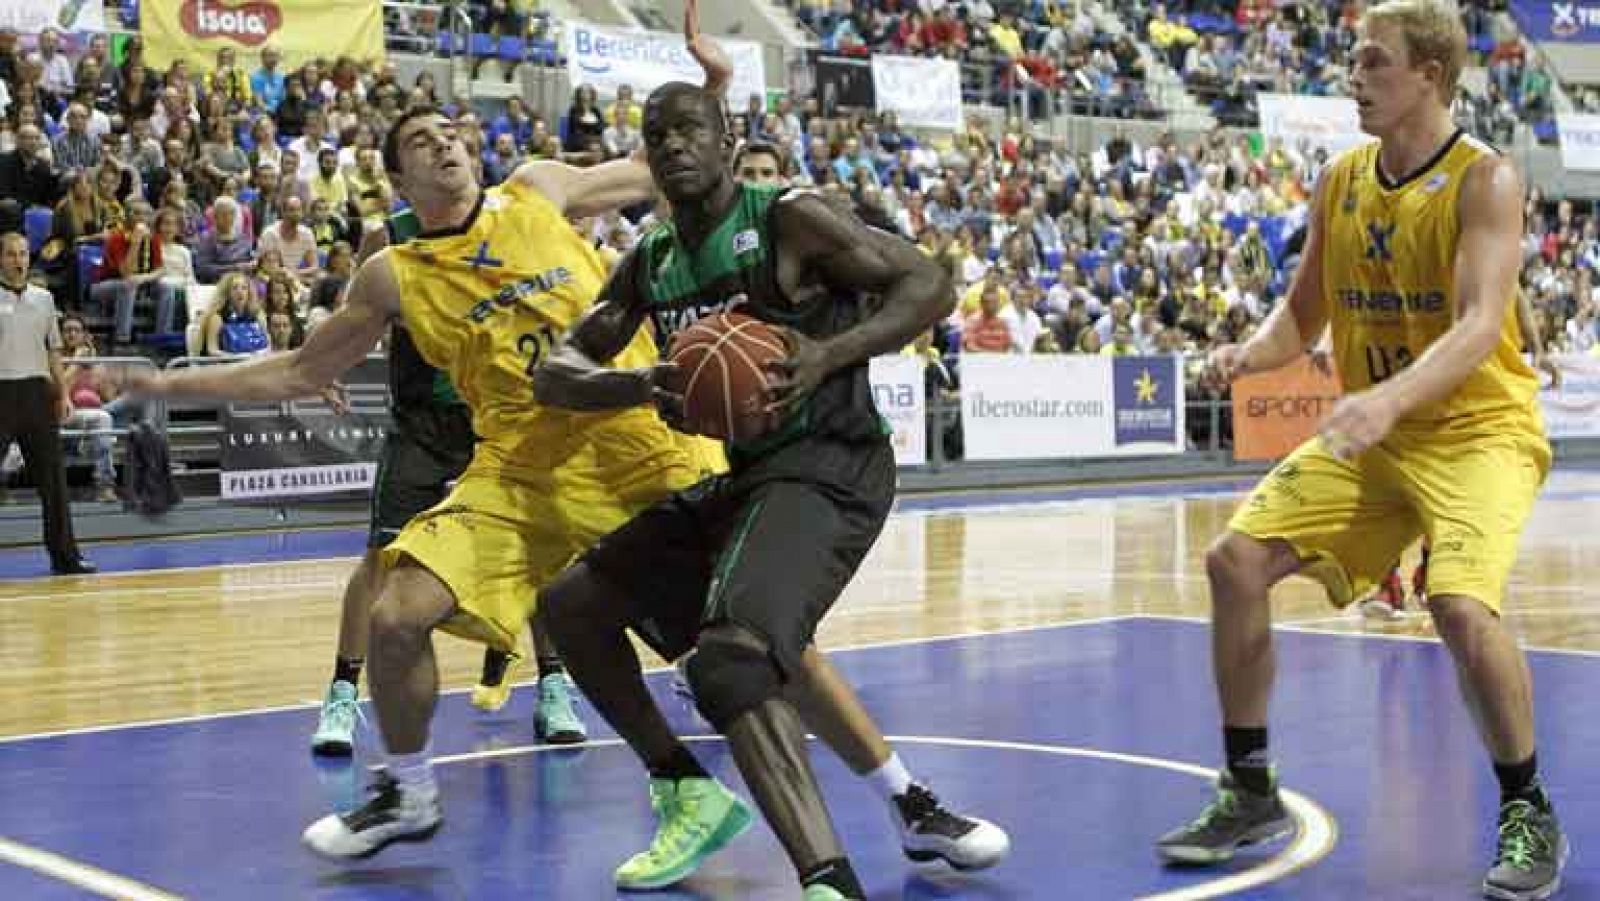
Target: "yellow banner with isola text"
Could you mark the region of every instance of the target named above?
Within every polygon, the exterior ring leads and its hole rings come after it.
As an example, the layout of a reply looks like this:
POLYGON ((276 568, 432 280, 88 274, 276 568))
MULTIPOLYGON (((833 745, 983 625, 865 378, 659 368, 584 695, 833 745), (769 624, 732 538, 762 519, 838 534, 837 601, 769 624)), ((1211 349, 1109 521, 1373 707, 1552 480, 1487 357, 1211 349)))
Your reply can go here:
POLYGON ((162 0, 143 3, 140 16, 146 63, 162 72, 178 60, 185 60, 196 74, 213 70, 219 49, 233 48, 239 65, 253 72, 261 47, 271 45, 282 53, 281 71, 291 71, 318 57, 331 63, 343 55, 362 63, 382 60, 384 49, 381 0, 243 0, 237 3, 220 0, 162 0))

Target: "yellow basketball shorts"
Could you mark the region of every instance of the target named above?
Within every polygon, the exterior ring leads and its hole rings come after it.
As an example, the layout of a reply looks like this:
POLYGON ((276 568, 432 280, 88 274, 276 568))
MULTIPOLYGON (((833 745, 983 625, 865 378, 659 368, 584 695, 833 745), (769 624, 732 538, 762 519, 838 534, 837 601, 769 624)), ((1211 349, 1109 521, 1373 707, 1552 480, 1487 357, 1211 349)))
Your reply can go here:
POLYGON ((440 627, 448 633, 514 654, 523 625, 536 612, 538 592, 584 550, 672 492, 693 484, 698 478, 674 447, 646 459, 624 455, 607 466, 566 469, 544 481, 469 468, 443 502, 412 520, 382 555, 386 569, 409 557, 444 582, 454 595, 457 610, 440 627))
POLYGON ((675 443, 688 459, 690 466, 702 479, 727 472, 729 468, 723 443, 717 439, 673 431, 673 438, 675 443))
POLYGON ((1234 514, 1229 528, 1259 540, 1282 539, 1307 563, 1302 573, 1323 583, 1334 606, 1343 607, 1374 589, 1416 537, 1425 535, 1431 543, 1427 588, 1429 596, 1460 595, 1473 597, 1498 613, 1523 528, 1552 461, 1549 445, 1542 437, 1507 435, 1452 442, 1392 439, 1347 462, 1335 458, 1316 437, 1301 446, 1269 473, 1234 514))

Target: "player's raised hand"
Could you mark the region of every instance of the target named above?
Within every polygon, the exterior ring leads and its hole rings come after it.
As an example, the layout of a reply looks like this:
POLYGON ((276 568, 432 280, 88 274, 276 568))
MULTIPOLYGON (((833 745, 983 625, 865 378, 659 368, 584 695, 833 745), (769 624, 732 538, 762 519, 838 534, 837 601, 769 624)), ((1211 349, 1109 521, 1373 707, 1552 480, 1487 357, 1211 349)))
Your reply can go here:
POLYGON ((701 66, 705 74, 704 90, 718 96, 725 96, 734 74, 733 64, 720 44, 699 30, 697 0, 686 0, 684 18, 684 35, 689 53, 701 66))
POLYGON ((1385 395, 1377 391, 1369 390, 1341 398, 1319 431, 1324 444, 1333 455, 1343 460, 1350 460, 1382 441, 1390 432, 1400 412, 1385 395))

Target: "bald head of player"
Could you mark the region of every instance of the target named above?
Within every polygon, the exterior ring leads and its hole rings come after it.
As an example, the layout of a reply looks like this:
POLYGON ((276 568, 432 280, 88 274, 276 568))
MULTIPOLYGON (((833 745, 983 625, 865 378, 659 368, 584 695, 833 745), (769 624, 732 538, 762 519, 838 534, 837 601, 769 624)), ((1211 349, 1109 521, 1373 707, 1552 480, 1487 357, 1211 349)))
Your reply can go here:
POLYGON ((720 99, 699 87, 679 82, 670 82, 652 91, 644 105, 642 129, 648 163, 656 183, 674 207, 702 203, 732 190, 733 182, 729 165, 735 143, 726 126, 720 99))
POLYGON ((1383 138, 1408 130, 1430 127, 1439 117, 1448 117, 1467 52, 1467 36, 1454 4, 1440 0, 1389 0, 1367 10, 1361 21, 1349 76, 1351 92, 1357 103, 1360 126, 1366 133, 1383 138))

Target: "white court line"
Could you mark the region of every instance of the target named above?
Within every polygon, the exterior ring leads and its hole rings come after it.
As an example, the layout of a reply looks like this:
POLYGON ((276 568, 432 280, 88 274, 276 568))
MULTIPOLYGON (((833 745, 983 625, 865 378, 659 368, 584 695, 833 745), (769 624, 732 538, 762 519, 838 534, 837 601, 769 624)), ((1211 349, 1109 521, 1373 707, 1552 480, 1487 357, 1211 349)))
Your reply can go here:
MULTIPOLYGON (((0 745, 52 738, 195 723, 247 716, 318 708, 322 702, 315 701, 143 721, 110 724, 0 737, 0 745)), ((1135 614, 1119 614, 982 631, 890 640, 824 648, 825 653, 832 654, 874 649, 946 642, 1106 624, 1142 618, 1135 614)), ((469 693, 472 687, 441 690, 440 697, 469 693)), ((514 689, 536 685, 536 678, 513 683, 514 689)), ((667 672, 672 666, 649 668, 646 673, 667 672)))
MULTIPOLYGON (((1362 632, 1314 627, 1290 622, 1272 625, 1275 631, 1328 636, 1428 644, 1442 644, 1438 637, 1374 632, 1362 632)), ((1524 652, 1588 658, 1600 658, 1600 651, 1529 645, 1519 645, 1524 652)), ((1204 625, 1210 625, 1207 618, 1164 614, 1142 614, 1131 618, 1168 621, 1204 625)))
POLYGON ((133 588, 129 589, 105 588, 89 591, 15 595, 0 595, 0 605, 16 603, 79 599, 100 599, 156 595, 181 596, 199 594, 216 594, 221 590, 231 588, 254 595, 276 592, 303 591, 309 589, 329 589, 343 586, 344 582, 323 580, 314 582, 286 582, 247 586, 227 586, 219 585, 133 588))
MULTIPOLYGON (((1204 901, 1276 882, 1325 858, 1336 845, 1339 832, 1335 818, 1310 798, 1288 789, 1279 789, 1284 802, 1298 824, 1295 836, 1283 850, 1247 870, 1180 889, 1143 896, 1134 901, 1204 901)), ((885 736, 891 744, 914 744, 1039 753, 1065 757, 1080 757, 1172 771, 1210 780, 1217 774, 1213 768, 1161 758, 1061 745, 927 736, 885 736)), ((561 750, 623 746, 621 739, 609 739, 569 746, 527 745, 437 757, 432 762, 437 765, 495 759, 561 750)), ((718 735, 682 736, 685 742, 712 742, 724 740, 718 735)))
MULTIPOLYGON (((0 580, 0 586, 34 582, 51 582, 70 579, 93 583, 117 579, 144 576, 162 577, 168 574, 198 571, 293 566, 311 564, 358 563, 362 555, 343 555, 334 557, 304 558, 289 557, 271 560, 241 563, 219 563, 99 572, 91 575, 65 576, 43 575, 0 580)), ((170 539, 174 541, 185 540, 201 540, 190 536, 183 539, 170 539)), ((124 542, 105 542, 109 545, 124 544, 124 542)))
POLYGON ((0 837, 0 860, 69 884, 101 896, 126 901, 180 901, 180 897, 139 882, 57 854, 0 837))

